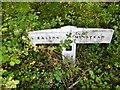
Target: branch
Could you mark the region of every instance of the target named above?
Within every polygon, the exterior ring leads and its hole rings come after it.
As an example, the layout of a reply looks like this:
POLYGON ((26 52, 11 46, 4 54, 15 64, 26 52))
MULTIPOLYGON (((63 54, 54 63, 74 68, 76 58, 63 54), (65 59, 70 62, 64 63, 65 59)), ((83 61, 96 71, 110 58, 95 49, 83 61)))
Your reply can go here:
POLYGON ((67 90, 68 90, 72 89, 75 85, 79 83, 79 81, 77 81, 74 83, 69 87, 68 88, 67 90))

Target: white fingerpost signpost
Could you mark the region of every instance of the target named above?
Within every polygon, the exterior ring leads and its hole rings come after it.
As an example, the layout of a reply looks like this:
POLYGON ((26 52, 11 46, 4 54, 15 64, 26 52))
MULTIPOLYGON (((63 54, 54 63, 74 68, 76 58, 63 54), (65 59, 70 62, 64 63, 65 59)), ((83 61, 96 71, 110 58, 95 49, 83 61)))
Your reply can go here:
POLYGON ((86 43, 110 43, 114 32, 114 30, 110 29, 93 28, 78 28, 74 26, 66 26, 56 29, 48 29, 44 30, 34 31, 29 32, 29 36, 31 39, 32 44, 36 45, 37 44, 59 44, 61 41, 68 40, 68 39, 72 41, 72 43, 70 45, 71 49, 69 50, 68 50, 65 48, 63 48, 62 53, 63 57, 62 55, 63 61, 67 56, 70 60, 71 58, 75 63, 76 51, 76 44, 83 43, 83 44, 86 43), (70 35, 70 37, 67 37, 67 35, 70 35))

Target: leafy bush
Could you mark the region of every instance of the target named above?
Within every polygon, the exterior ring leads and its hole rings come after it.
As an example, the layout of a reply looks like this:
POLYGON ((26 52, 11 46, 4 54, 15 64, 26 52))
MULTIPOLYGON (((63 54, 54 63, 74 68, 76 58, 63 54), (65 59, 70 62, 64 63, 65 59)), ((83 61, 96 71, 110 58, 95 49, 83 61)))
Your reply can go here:
MULTIPOLYGON (((107 89, 109 88, 120 89, 120 75, 119 71, 120 67, 120 60, 119 62, 120 56, 120 26, 119 28, 120 23, 119 21, 120 15, 119 17, 120 8, 119 3, 72 3, 74 2, 64 3, 41 3, 43 2, 37 3, 15 3, 3 3, 3 7, 2 12, 3 13, 2 24, 2 66, 1 73, 3 71, 1 79, 3 83, 2 86, 4 88, 17 88, 21 89, 25 88, 58 89, 62 90, 67 89, 85 89, 92 88, 90 89, 99 88, 103 88, 107 89), (31 44, 28 35, 29 31, 45 29, 50 28, 56 28, 61 27, 67 25, 71 25, 79 27, 90 28, 109 28, 114 29, 115 32, 111 44, 91 44, 77 45, 77 55, 75 64, 67 61, 63 63, 61 59, 61 47, 58 45, 52 46, 54 45, 43 45, 35 46, 31 44)), ((61 45, 66 47, 67 43, 62 42, 61 45)))
POLYGON ((0 78, 2 82, 0 83, 3 85, 0 85, 4 88, 17 88, 17 86, 15 85, 19 84, 19 80, 14 80, 13 77, 14 77, 13 73, 6 72, 8 71, 6 70, 0 69, 0 73, 4 76, 0 76, 0 78))

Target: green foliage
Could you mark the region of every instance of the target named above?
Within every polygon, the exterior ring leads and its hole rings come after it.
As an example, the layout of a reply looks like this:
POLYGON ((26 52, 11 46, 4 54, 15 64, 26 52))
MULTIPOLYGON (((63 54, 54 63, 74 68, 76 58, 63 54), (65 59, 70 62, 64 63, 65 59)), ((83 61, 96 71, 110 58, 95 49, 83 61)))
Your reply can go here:
POLYGON ((1 72, 2 76, 0 76, 1 84, 2 88, 5 88, 3 89, 8 88, 17 88, 17 84, 19 84, 19 80, 14 80, 13 77, 14 77, 13 73, 8 73, 7 70, 0 69, 0 74, 1 72))
POLYGON ((118 90, 120 86, 120 78, 119 80, 120 74, 120 45, 120 29, 119 25, 120 25, 119 19, 120 17, 119 13, 120 11, 120 7, 119 3, 86 3, 60 2, 56 2, 52 3, 48 2, 31 3, 25 2, 20 3, 16 2, 8 3, 10 2, 4 2, 2 6, 2 17, 3 15, 2 22, 2 60, 0 60, 2 64, 2 68, 0 72, 2 72, 2 76, 0 78, 2 82, 2 88, 16 88, 20 89, 29 88, 52 89, 66 90, 77 81, 80 81, 71 89, 87 89, 102 88, 106 89, 111 88, 118 90), (58 28, 67 25, 71 25, 79 27, 90 28, 109 28, 114 29, 115 32, 113 36, 111 44, 91 44, 77 45, 77 52, 76 63, 67 62, 63 63, 61 59, 62 59, 61 51, 61 47, 69 48, 70 44, 72 43, 71 38, 70 40, 71 35, 65 35, 69 38, 65 41, 61 41, 60 46, 56 45, 55 46, 51 45, 43 45, 35 46, 31 44, 28 35, 29 31, 54 28, 58 28))
POLYGON ((68 34, 66 34, 67 39, 65 39, 65 40, 60 42, 60 46, 63 48, 61 49, 65 48, 69 49, 70 48, 70 44, 74 41, 71 40, 71 35, 73 34, 70 33, 68 34))

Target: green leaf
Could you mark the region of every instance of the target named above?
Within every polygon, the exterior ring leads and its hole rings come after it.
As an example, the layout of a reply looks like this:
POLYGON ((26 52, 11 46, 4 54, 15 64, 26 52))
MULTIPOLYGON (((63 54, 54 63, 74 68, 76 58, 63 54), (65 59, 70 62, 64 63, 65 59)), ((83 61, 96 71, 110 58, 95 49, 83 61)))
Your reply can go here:
POLYGON ((83 82, 83 80, 80 76, 79 81, 81 85, 85 84, 83 82))
POLYGON ((97 86, 93 85, 91 87, 92 89, 97 88, 99 88, 97 86))
POLYGON ((61 81, 61 79, 58 75, 56 78, 57 81, 61 81))
POLYGON ((120 86, 118 84, 116 87, 116 90, 120 90, 120 86))
POLYGON ((92 79, 95 79, 94 73, 91 69, 89 72, 89 73, 92 79))
POLYGON ((100 77, 96 77, 95 81, 98 83, 101 81, 100 77))
POLYGON ((14 33, 16 36, 19 34, 19 30, 15 30, 14 33))
POLYGON ((16 60, 15 61, 16 64, 20 64, 20 60, 18 59, 16 60))
POLYGON ((11 61, 10 64, 10 66, 14 66, 15 64, 15 62, 11 61))

